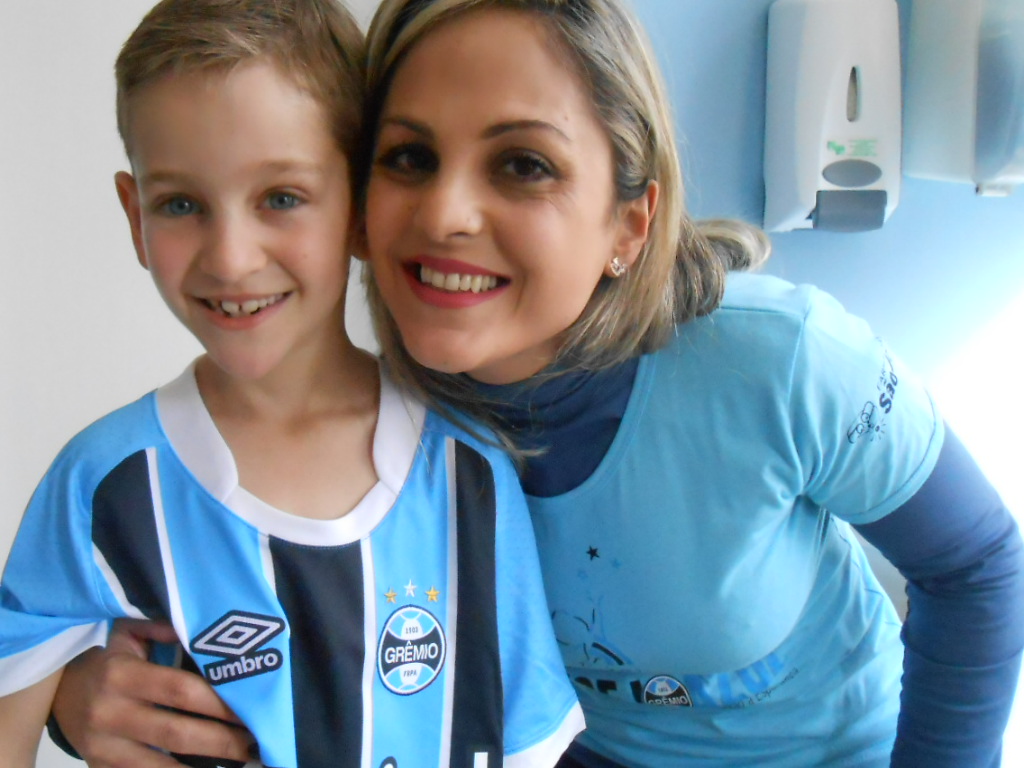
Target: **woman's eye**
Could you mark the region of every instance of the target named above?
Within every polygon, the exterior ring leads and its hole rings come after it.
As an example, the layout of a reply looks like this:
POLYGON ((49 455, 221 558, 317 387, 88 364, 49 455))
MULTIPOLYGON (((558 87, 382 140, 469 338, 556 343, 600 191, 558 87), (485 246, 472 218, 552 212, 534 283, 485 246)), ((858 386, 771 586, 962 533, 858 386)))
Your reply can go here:
POLYGON ((502 174, 513 178, 518 181, 540 181, 555 176, 554 170, 550 164, 542 158, 531 153, 519 153, 503 159, 499 169, 502 174))
POLYGON ((287 210, 296 207, 300 202, 299 198, 295 195, 287 192, 275 192, 268 195, 266 202, 267 207, 273 210, 287 210))
POLYGON ((187 216, 198 211, 198 206, 194 201, 187 197, 181 196, 176 196, 165 200, 160 203, 158 209, 170 216, 175 217, 187 216))
POLYGON ((426 174, 435 171, 438 165, 435 153, 426 146, 415 144, 407 144, 394 147, 381 153, 376 162, 380 167, 402 174, 413 175, 426 174))

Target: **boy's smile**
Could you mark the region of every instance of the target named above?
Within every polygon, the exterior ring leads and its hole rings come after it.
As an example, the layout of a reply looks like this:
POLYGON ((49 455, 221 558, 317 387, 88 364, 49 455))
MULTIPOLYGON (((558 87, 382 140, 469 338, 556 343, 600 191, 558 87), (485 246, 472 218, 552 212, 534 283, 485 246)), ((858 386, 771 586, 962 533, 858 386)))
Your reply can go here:
POLYGON ((272 296, 260 298, 241 298, 237 300, 222 300, 216 301, 207 299, 201 300, 212 309, 220 312, 228 317, 235 318, 254 315, 282 301, 290 294, 280 293, 272 296))
POLYGON ((149 270, 165 302, 206 349, 220 370, 245 379, 261 379, 295 356, 307 361, 344 347, 343 300, 348 274, 347 242, 351 207, 348 166, 319 104, 273 66, 258 60, 229 70, 168 77, 143 87, 133 98, 131 127, 133 176, 121 172, 116 179, 119 195, 128 215, 139 261, 149 270))

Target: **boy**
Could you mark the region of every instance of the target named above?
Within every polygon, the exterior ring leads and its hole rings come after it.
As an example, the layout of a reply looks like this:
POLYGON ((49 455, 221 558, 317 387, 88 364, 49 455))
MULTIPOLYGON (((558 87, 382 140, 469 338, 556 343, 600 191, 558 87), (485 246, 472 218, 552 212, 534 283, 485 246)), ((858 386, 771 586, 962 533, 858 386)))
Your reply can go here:
POLYGON ((179 379, 101 419, 74 438, 55 460, 29 504, 0 586, 0 766, 30 766, 63 664, 91 646, 104 643, 111 618, 130 617, 169 620, 194 663, 258 740, 261 763, 270 766, 442 766, 552 765, 583 724, 551 633, 529 520, 512 466, 498 453, 403 396, 345 333, 343 320, 349 249, 357 237, 348 164, 358 138, 362 105, 362 37, 350 16, 330 0, 165 0, 153 8, 126 43, 117 61, 118 125, 133 171, 114 177, 138 256, 170 309, 206 351, 179 379))

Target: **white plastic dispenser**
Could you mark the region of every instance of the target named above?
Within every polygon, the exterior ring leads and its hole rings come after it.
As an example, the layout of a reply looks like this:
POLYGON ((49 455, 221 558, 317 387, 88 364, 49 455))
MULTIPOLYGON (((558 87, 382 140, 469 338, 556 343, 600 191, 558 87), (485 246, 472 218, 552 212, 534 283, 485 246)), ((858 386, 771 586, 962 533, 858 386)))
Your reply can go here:
POLYGON ((764 151, 765 206, 764 228, 771 232, 812 229, 848 232, 879 229, 898 205, 901 173, 901 114, 899 24, 896 0, 777 0, 770 6, 768 23, 765 144, 764 151))
POLYGON ((904 160, 906 174, 916 177, 973 184, 982 195, 1005 195, 1024 182, 1024 0, 914 0, 911 7, 906 72, 904 160))

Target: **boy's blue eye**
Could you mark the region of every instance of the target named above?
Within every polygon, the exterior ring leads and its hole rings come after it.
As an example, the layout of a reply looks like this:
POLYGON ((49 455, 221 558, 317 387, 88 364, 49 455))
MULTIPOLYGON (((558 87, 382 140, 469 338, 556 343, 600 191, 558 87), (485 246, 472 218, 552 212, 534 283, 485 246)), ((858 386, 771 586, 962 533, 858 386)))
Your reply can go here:
POLYGON ((197 206, 195 202, 186 197, 179 196, 171 198, 162 203, 160 208, 169 215, 177 217, 182 216, 187 216, 197 211, 197 206))
POLYGON ((285 192, 274 192, 267 197, 266 205, 273 210, 287 210, 296 207, 300 201, 295 195, 285 192))

